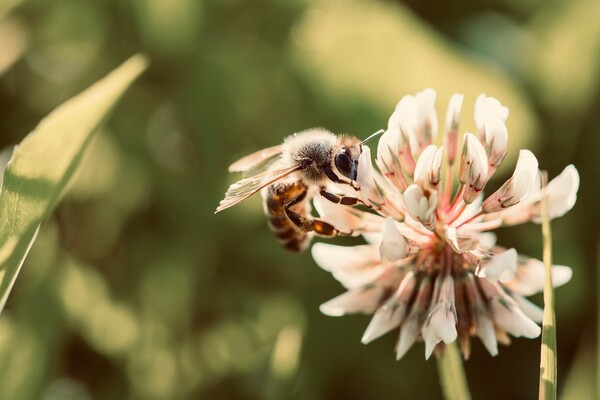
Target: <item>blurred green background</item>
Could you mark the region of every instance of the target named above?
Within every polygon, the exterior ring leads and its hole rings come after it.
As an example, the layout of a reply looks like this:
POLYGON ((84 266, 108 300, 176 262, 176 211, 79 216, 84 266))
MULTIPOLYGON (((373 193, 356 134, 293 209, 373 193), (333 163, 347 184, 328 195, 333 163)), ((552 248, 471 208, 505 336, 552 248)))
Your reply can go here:
MULTIPOLYGON (((62 204, 43 226, 0 319, 0 399, 433 399, 441 397, 434 360, 425 362, 423 345, 416 345, 401 362, 395 362, 393 333, 365 347, 359 340, 370 319, 363 315, 332 319, 319 313, 318 305, 344 291, 328 273, 317 268, 308 253, 297 256, 281 249, 266 226, 258 197, 216 216, 213 211, 234 177, 227 174, 227 166, 242 155, 280 142, 286 135, 309 127, 322 126, 363 137, 385 126, 395 104, 402 96, 431 86, 438 91, 437 108, 441 121, 451 92, 465 92, 461 129, 473 129, 472 106, 480 91, 496 97, 510 107, 509 127, 510 154, 490 187, 497 187, 512 171, 519 147, 531 148, 551 177, 573 162, 582 176, 578 202, 573 211, 554 223, 555 263, 573 266, 573 281, 557 291, 560 398, 591 399, 597 381, 595 369, 598 247, 600 216, 598 211, 600 131, 600 3, 596 0, 549 1, 535 0, 365 1, 329 0, 0 0, 0 146, 16 144, 53 108, 94 82, 135 52, 145 51, 153 64, 126 95, 88 153, 62 204)), ((474 399, 536 399, 540 340, 517 339, 492 359, 477 340, 466 368, 474 399)), ((499 242, 534 257, 541 258, 540 226, 530 224, 498 231, 499 242)))

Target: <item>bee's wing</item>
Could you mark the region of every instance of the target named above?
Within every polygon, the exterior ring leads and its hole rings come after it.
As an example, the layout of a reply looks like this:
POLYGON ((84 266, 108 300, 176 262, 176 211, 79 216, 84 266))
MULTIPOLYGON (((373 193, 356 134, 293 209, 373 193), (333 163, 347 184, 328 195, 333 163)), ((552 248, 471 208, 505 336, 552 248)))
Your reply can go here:
POLYGON ((273 170, 269 170, 254 176, 248 177, 234 183, 229 187, 224 198, 220 203, 215 212, 216 213, 237 204, 261 190, 263 188, 301 169, 300 165, 293 165, 293 166, 281 169, 273 170))
POLYGON ((280 155, 282 150, 282 145, 278 145, 267 148, 258 151, 242 158, 230 165, 229 172, 243 172, 247 175, 253 175, 256 173, 263 171, 270 166, 273 161, 275 161, 276 157, 280 155), (250 173, 251 170, 255 173, 250 173))

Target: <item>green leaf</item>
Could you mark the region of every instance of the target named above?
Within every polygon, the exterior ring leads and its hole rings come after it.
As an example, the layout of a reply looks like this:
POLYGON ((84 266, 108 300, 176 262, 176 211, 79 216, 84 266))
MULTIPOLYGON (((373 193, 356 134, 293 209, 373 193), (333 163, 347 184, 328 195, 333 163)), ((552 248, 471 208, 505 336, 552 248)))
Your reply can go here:
POLYGON ((137 76, 146 68, 148 62, 144 56, 136 55, 98 82, 83 92, 64 103, 49 114, 14 150, 4 175, 3 186, 0 195, 0 270, 0 313, 3 308, 23 262, 34 240, 41 223, 53 210, 70 178, 76 169, 87 147, 101 123, 115 104, 137 76))

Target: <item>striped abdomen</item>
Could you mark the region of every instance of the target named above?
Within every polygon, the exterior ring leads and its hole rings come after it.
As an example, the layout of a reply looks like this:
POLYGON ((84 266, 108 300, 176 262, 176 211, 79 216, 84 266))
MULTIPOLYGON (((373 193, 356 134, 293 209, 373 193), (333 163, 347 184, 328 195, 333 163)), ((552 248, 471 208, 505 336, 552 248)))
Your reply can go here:
POLYGON ((264 204, 264 210, 270 227, 282 245, 287 249, 291 251, 298 252, 304 250, 310 241, 310 236, 300 228, 286 215, 285 206, 294 200, 298 202, 289 208, 303 217, 308 213, 306 196, 308 188, 301 180, 296 182, 284 182, 276 183, 270 186, 263 192, 264 204))

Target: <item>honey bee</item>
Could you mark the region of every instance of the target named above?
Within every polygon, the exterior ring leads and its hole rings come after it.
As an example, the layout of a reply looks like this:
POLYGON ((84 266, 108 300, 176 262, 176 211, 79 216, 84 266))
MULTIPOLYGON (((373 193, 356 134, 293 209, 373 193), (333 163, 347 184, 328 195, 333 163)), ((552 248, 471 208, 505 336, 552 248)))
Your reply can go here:
POLYGON ((320 128, 314 128, 294 134, 286 138, 282 144, 261 150, 240 159, 229 167, 229 172, 242 172, 245 177, 230 186, 215 212, 219 212, 237 204, 260 191, 264 200, 263 207, 270 227, 283 246, 290 251, 299 252, 305 249, 309 243, 313 233, 323 236, 331 236, 350 233, 338 231, 333 225, 311 215, 310 200, 318 193, 330 202, 347 205, 365 204, 357 197, 335 194, 327 190, 327 182, 348 185, 356 191, 360 190, 357 180, 358 162, 363 146, 367 141, 384 132, 380 130, 362 141, 353 136, 345 135, 337 136, 327 130, 320 128))

